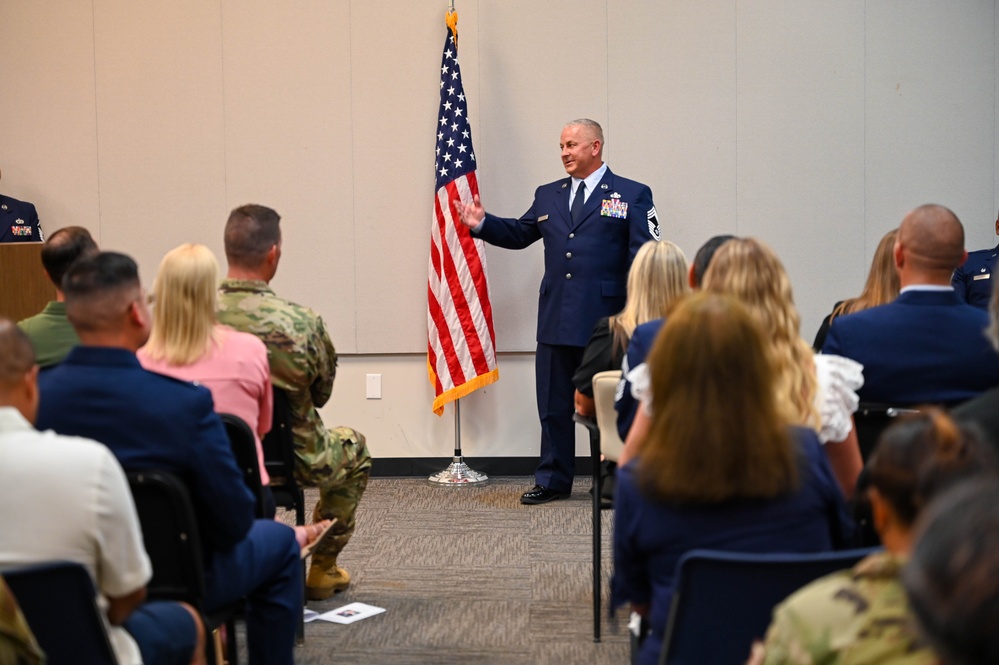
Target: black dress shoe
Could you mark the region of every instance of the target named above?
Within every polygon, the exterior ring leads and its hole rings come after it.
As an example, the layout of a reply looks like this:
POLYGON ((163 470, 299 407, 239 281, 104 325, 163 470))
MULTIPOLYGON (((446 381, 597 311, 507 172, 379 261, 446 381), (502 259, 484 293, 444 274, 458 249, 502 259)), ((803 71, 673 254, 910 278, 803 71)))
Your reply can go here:
POLYGON ((564 499, 569 497, 572 492, 559 492, 537 485, 530 490, 524 493, 521 497, 521 503, 530 505, 546 503, 558 499, 564 499))

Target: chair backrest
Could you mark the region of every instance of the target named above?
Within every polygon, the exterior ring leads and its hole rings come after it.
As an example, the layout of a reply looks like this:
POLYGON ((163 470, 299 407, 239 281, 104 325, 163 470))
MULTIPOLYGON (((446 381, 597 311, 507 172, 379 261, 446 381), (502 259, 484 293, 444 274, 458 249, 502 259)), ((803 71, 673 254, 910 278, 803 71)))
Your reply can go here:
POLYGON ((270 479, 270 488, 276 506, 296 510, 296 524, 305 524, 305 507, 304 494, 295 477, 296 456, 294 438, 290 420, 289 398, 285 390, 275 387, 273 391, 273 399, 274 409, 271 429, 262 441, 265 463, 270 479))
POLYGON ((253 432, 247 423, 237 416, 230 414, 219 414, 225 427, 236 462, 243 474, 244 480, 255 498, 255 514, 259 519, 264 517, 264 511, 263 488, 256 446, 256 439, 253 432))
POLYGON ((205 592, 205 586, 201 544, 196 518, 187 488, 179 479, 170 473, 159 471, 140 471, 127 474, 143 533, 145 547, 152 564, 153 576, 146 588, 151 599, 185 601, 197 608, 201 608, 205 592))
POLYGON ((882 432, 893 423, 896 418, 902 414, 915 412, 915 409, 886 404, 862 402, 854 415, 855 427, 862 458, 865 463, 870 457, 882 432))
POLYGON ((84 662, 100 665, 116 665, 116 660, 96 603, 96 592, 89 574, 82 565, 68 562, 50 562, 16 569, 4 570, 3 576, 14 595, 31 630, 47 658, 48 665, 74 665, 84 662))
POLYGON ((812 554, 751 554, 701 550, 690 551, 679 560, 674 579, 674 591, 659 663, 672 665, 702 663, 717 665, 740 664, 746 662, 753 640, 763 638, 771 620, 774 607, 799 588, 825 575, 848 568, 876 550, 864 549, 812 554))
POLYGON ((610 370, 596 373, 592 380, 597 424, 600 432, 600 443, 601 451, 606 459, 617 462, 623 448, 623 443, 619 435, 617 427, 617 413, 614 407, 615 394, 622 375, 621 370, 610 370))

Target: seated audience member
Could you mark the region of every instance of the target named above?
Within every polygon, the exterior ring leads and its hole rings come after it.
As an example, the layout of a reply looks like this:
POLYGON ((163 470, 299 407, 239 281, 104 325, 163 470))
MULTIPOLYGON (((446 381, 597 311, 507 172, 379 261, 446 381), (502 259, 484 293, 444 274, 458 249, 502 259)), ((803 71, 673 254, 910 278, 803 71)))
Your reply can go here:
POLYGON ((41 258, 44 270, 56 288, 56 300, 49 302, 39 314, 20 321, 18 325, 29 337, 35 350, 37 364, 44 369, 63 360, 71 348, 79 344, 79 338, 66 316, 65 298, 61 286, 62 279, 69 266, 79 258, 96 254, 99 250, 87 229, 75 226, 59 229, 48 238, 41 252, 41 258))
POLYGON ((135 262, 126 255, 104 252, 76 261, 63 280, 69 319, 82 339, 62 363, 44 373, 39 382, 41 394, 38 425, 65 435, 83 436, 101 441, 112 451, 126 471, 159 470, 173 473, 187 484, 199 522, 205 558, 205 610, 210 612, 245 598, 249 662, 254 665, 290 665, 303 596, 299 548, 294 531, 286 525, 253 517, 255 502, 234 460, 223 424, 214 411, 210 392, 204 387, 143 370, 134 353, 148 340, 150 318, 135 262))
POLYGON ((33 204, 0 194, 0 242, 40 242, 45 240, 36 209, 33 204))
POLYGON ((681 249, 670 241, 647 241, 639 250, 629 270, 627 284, 627 298, 624 309, 614 316, 601 318, 595 326, 583 354, 583 359, 573 378, 576 389, 575 400, 577 413, 588 416, 594 415, 592 379, 599 372, 619 369, 635 326, 651 320, 663 318, 679 298, 687 293, 687 261, 681 249))
POLYGON ((985 475, 996 480, 995 455, 970 431, 957 425, 941 411, 934 409, 907 419, 889 428, 881 437, 868 465, 868 494, 873 510, 874 524, 886 549, 861 560, 853 569, 829 575, 799 590, 777 607, 765 642, 766 665, 813 663, 875 663, 936 664, 936 658, 914 631, 900 575, 912 548, 914 525, 922 510, 935 495, 969 477, 985 475))
POLYGON ((901 293, 894 302, 836 319, 831 326, 822 352, 851 358, 864 365, 864 386, 857 391, 860 399, 869 402, 903 405, 926 404, 954 404, 974 397, 999 384, 999 356, 982 334, 988 324, 988 314, 962 302, 954 292, 950 281, 953 270, 964 261, 964 230, 956 215, 941 205, 924 205, 908 213, 900 225, 894 248, 894 259, 900 277, 901 293))
POLYGON ((999 510, 999 487, 993 479, 961 484, 938 498, 921 518, 911 558, 901 576, 919 630, 939 656, 939 665, 980 665, 999 662, 999 510))
MULTIPOLYGON (((770 247, 753 238, 732 239, 718 250, 704 278, 703 291, 734 296, 743 303, 768 335, 768 349, 774 360, 777 380, 773 387, 779 404, 790 423, 812 428, 818 433, 845 497, 851 497, 862 466, 859 447, 851 418, 859 402, 854 391, 863 381, 862 368, 850 360, 833 356, 816 356, 800 335, 800 319, 794 304, 790 280, 780 260, 770 247)), ((642 433, 649 419, 639 412, 622 457, 622 464, 641 443, 642 433)))
POLYGON ((821 552, 852 544, 853 526, 825 455, 813 429, 788 426, 773 387, 778 379, 764 331, 743 305, 729 296, 701 293, 684 300, 671 314, 650 355, 652 417, 647 436, 637 458, 619 468, 614 531, 614 576, 612 586, 612 608, 629 602, 634 611, 647 617, 652 630, 639 651, 640 664, 657 664, 671 601, 674 569, 679 558, 690 549, 703 548, 741 552, 821 552))
POLYGON ((899 278, 895 266, 893 254, 894 243, 897 236, 897 229, 893 229, 882 237, 875 251, 870 270, 861 294, 857 297, 838 302, 834 306, 833 311, 823 320, 813 343, 813 350, 817 353, 821 351, 828 333, 832 320, 840 316, 854 313, 891 302, 898 296, 900 288, 899 278))
MULTIPOLYGON (((100 595, 99 601, 106 614, 111 643, 121 665, 203 663, 203 629, 196 612, 187 605, 173 602, 143 602, 152 570, 142 542, 142 533, 124 472, 109 449, 96 441, 38 431, 33 426, 39 404, 38 373, 29 339, 11 322, 0 318, 0 504, 6 507, 0 529, 0 569, 61 560, 79 563, 88 570, 100 595)), ((52 599, 54 612, 58 612, 58 599, 52 599)))
MULTIPOLYGON (((988 442, 999 452, 999 385, 953 409, 953 415, 957 420, 974 422, 985 434, 988 442)), ((999 288, 992 295, 989 305, 988 311, 990 323, 985 333, 986 337, 993 347, 999 351, 999 288)))
POLYGON ((338 556, 354 531, 356 509, 370 474, 371 458, 363 435, 347 426, 327 429, 318 412, 331 396, 337 361, 336 353, 323 321, 313 310, 278 297, 268 285, 275 275, 281 255, 280 217, 274 210, 258 205, 246 205, 232 211, 226 225, 224 239, 229 273, 221 285, 218 316, 221 323, 258 336, 268 347, 272 384, 288 392, 297 460, 296 476, 301 484, 319 487, 320 494, 313 520, 336 519, 332 533, 315 551, 307 578, 308 599, 321 600, 349 587, 350 574, 337 564, 338 556))
MULTIPOLYGON (((974 251, 969 253, 966 260, 953 273, 951 283, 959 299, 968 304, 982 309, 986 309, 990 300, 995 280, 993 276, 999 255, 999 245, 993 248, 974 251)), ((999 236, 999 217, 995 223, 995 233, 999 236)))
POLYGON ((0 576, 0 664, 7 665, 44 665, 45 657, 26 622, 16 600, 4 581, 0 576))
MULTIPOLYGON (((630 369, 637 367, 644 362, 659 330, 665 322, 665 317, 647 321, 636 326, 629 340, 624 358, 620 366, 623 371, 623 382, 617 393, 615 408, 618 413, 618 431, 622 441, 626 440, 637 410, 638 403, 631 394, 631 388, 628 376, 630 369)), ((718 235, 711 238, 701 246, 689 268, 688 281, 691 290, 700 289, 701 282, 710 262, 718 248, 736 236, 728 235, 718 235)))
MULTIPOLYGON (((266 346, 256 337, 216 323, 216 308, 219 273, 217 261, 209 249, 202 245, 184 244, 169 252, 161 263, 154 287, 155 314, 149 341, 136 355, 145 369, 186 381, 195 381, 211 390, 216 412, 235 415, 248 424, 255 436, 262 483, 267 487, 269 479, 264 463, 261 439, 271 428, 273 400, 266 346)), ((268 488, 269 515, 273 517, 274 505, 268 488)))

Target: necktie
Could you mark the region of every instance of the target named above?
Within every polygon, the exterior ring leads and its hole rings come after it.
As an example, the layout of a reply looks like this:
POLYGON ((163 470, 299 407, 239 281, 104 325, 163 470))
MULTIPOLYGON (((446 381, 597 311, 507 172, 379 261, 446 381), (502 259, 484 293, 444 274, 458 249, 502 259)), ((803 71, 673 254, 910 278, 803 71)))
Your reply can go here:
POLYGON ((585 185, 585 181, 580 181, 572 205, 570 213, 573 224, 577 223, 581 217, 585 198, 584 193, 585 185))

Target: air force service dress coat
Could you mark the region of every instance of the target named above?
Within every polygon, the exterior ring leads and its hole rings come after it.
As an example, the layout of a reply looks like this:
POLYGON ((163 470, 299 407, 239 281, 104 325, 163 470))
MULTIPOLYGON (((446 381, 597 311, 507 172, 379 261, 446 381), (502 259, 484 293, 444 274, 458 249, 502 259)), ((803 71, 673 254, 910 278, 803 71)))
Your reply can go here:
POLYGON ((532 207, 520 219, 505 219, 488 214, 474 235, 491 244, 508 249, 523 249, 541 238, 544 242, 544 271, 539 294, 537 341, 546 344, 585 347, 597 319, 618 313, 625 304, 627 271, 637 251, 646 241, 662 239, 650 188, 646 185, 615 175, 608 168, 601 181, 586 201, 578 223, 572 224, 569 208, 571 177, 538 187, 532 207))
POLYGON ((21 201, 0 194, 0 242, 40 242, 44 240, 35 206, 30 203, 21 201))
POLYGON ((987 309, 992 293, 995 278, 993 274, 995 270, 999 253, 999 244, 994 248, 969 252, 966 262, 953 273, 952 284, 959 298, 970 305, 983 309, 987 309))
POLYGON ((532 207, 519 219, 504 219, 489 214, 473 234, 491 244, 509 249, 521 249, 543 239, 545 269, 539 291, 536 367, 537 401, 542 434, 540 461, 534 477, 537 484, 558 493, 570 493, 575 470, 574 391, 573 374, 581 362, 585 345, 598 319, 618 313, 625 305, 627 274, 635 254, 644 242, 662 238, 649 186, 614 175, 608 168, 587 199, 577 222, 573 224, 568 203, 573 179, 567 178, 538 187, 532 207))
POLYGON ((864 365, 864 384, 857 392, 862 401, 901 405, 916 405, 928 403, 954 404, 970 399, 999 384, 999 356, 988 341, 984 332, 989 323, 988 314, 961 301, 953 291, 912 290, 902 293, 892 303, 835 318, 823 347, 823 352, 850 358, 864 365))

